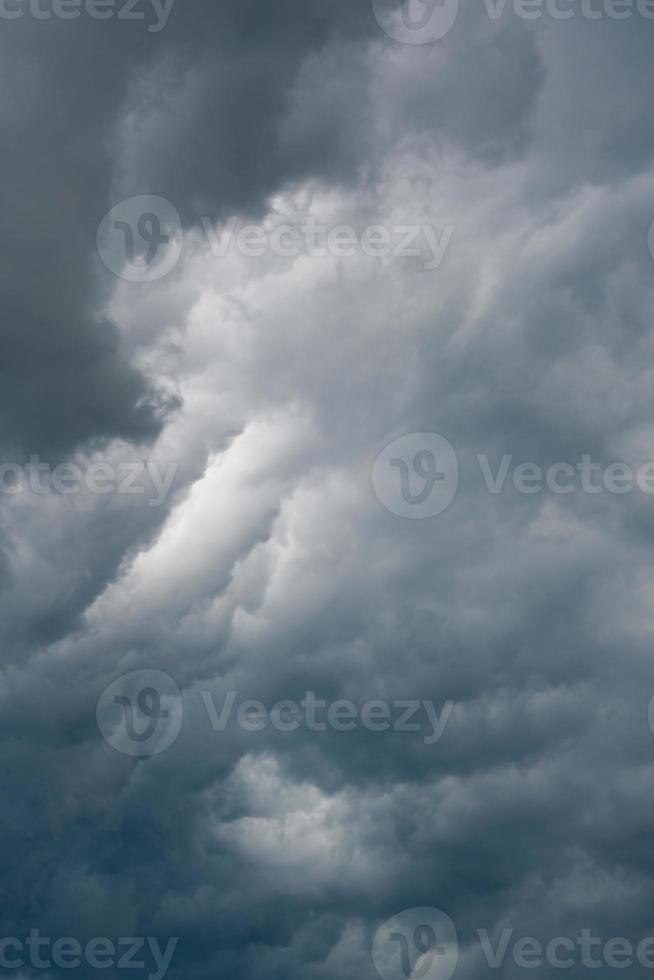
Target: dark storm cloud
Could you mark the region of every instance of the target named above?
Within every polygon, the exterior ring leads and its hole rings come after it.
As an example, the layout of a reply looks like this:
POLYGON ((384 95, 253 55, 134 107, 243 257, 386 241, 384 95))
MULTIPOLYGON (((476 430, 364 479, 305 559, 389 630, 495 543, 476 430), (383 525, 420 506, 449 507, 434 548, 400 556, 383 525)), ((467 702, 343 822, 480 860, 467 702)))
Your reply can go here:
MULTIPOLYGON (((400 45, 382 34, 367 3, 178 2, 165 29, 153 35, 140 22, 2 22, 3 75, 17 90, 0 98, 6 149, 2 157, 4 345, 3 440, 18 453, 63 453, 119 435, 113 457, 134 454, 149 440, 154 458, 181 467, 168 500, 155 512, 138 499, 19 495, 2 497, 0 733, 4 792, 0 796, 1 936, 145 936, 180 939, 168 977, 372 979, 371 939, 380 922, 407 907, 436 906, 454 918, 462 944, 457 979, 488 976, 475 930, 550 938, 593 932, 637 940, 653 932, 650 827, 653 744, 646 711, 653 690, 649 497, 490 493, 484 487, 475 456, 485 452, 495 469, 504 454, 545 466, 589 453, 602 462, 652 459, 651 315, 654 265, 646 244, 654 209, 649 107, 629 92, 651 73, 651 22, 523 22, 508 9, 498 23, 468 4, 447 37, 431 46, 400 45), (357 223, 426 221, 454 226, 453 244, 435 273, 407 261, 214 258, 199 244, 198 217, 262 216, 273 208, 357 223), (214 732, 201 691, 219 708, 231 690, 268 705, 314 692, 325 701, 422 698, 456 704, 440 742, 426 745, 422 732, 247 732, 234 723, 214 732), (93 252, 97 222, 121 196, 164 194, 180 209, 187 232, 185 259, 167 281, 133 286, 109 279, 93 252), (380 449, 403 433, 434 430, 450 438, 460 458, 460 490, 447 511, 431 521, 405 521, 381 507, 370 486, 370 467, 380 449), (138 761, 102 741, 95 715, 97 698, 114 679, 141 668, 167 671, 183 691, 183 724, 176 742, 159 755, 138 761)), ((523 974, 510 957, 498 976, 523 974)))
MULTIPOLYGON (((95 21, 83 16, 74 21, 21 19, 2 21, 3 94, 0 115, 3 126, 2 195, 3 234, 2 271, 2 443, 10 451, 66 450, 85 440, 118 436, 146 440, 157 434, 166 407, 150 384, 126 361, 115 326, 98 316, 102 293, 110 284, 96 282, 93 251, 98 221, 113 202, 113 182, 126 154, 125 186, 137 193, 164 192, 196 221, 191 205, 255 208, 282 180, 296 176, 289 162, 304 157, 293 138, 285 151, 278 146, 287 100, 303 57, 322 48, 334 34, 347 38, 371 24, 362 10, 352 14, 345 3, 327 17, 322 4, 266 7, 202 2, 176 9, 164 33, 151 35, 140 21, 95 21), (127 133, 125 147, 118 136, 128 108, 138 137, 127 133)), ((302 160, 300 173, 310 172, 316 158, 331 172, 326 146, 302 160)))
POLYGON ((158 430, 157 413, 143 378, 125 361, 115 326, 98 318, 92 272, 93 216, 103 207, 111 164, 106 141, 110 122, 115 118, 124 84, 125 66, 118 52, 102 45, 102 32, 95 39, 65 22, 40 23, 29 20, 3 22, 1 41, 5 80, 2 98, 3 145, 2 186, 3 243, 2 248, 2 440, 5 451, 28 455, 30 451, 69 449, 81 440, 118 435, 150 439, 158 430), (87 80, 97 74, 102 83, 90 87, 87 80))

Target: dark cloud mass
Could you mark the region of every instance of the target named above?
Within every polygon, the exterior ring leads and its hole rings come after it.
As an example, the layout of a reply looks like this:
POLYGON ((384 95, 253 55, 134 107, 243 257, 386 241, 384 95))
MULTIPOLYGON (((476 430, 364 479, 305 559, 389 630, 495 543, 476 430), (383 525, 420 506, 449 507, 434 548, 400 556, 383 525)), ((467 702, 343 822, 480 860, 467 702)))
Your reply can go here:
MULTIPOLYGON (((604 943, 654 937, 654 738, 647 715, 654 693, 653 486, 607 489, 612 463, 645 469, 654 458, 654 129, 651 124, 654 24, 644 0, 617 18, 610 3, 542 2, 539 17, 520 16, 521 2, 462 2, 450 31, 426 43, 406 43, 396 0, 176 0, 155 31, 157 3, 139 2, 146 19, 34 16, 51 5, 8 0, 0 6, 0 464, 0 973, 24 980, 97 975, 95 966, 11 960, 33 929, 53 940, 146 937, 161 950, 177 939, 164 973, 172 980, 374 980, 551 977, 567 971, 550 960, 528 970, 514 943, 573 940, 575 975, 606 979, 618 969, 604 943), (181 216, 165 245, 181 254, 166 276, 133 282, 109 264, 95 235, 107 211, 141 194, 167 199, 181 216), (447 509, 418 521, 415 500, 376 482, 375 458, 407 433, 440 433, 455 447, 459 482, 447 509), (241 702, 302 702, 310 691, 325 702, 428 701, 418 731, 248 725, 235 720, 241 702), (447 913, 459 934, 456 972, 437 959, 402 967, 397 938, 380 952, 379 926, 391 917, 422 906, 447 913), (348 226, 359 238, 352 254, 220 246, 229 219, 265 229, 348 226), (371 226, 420 231, 424 254, 375 253, 363 244, 371 226), (79 494, 26 476, 34 458, 50 467, 96 468, 79 494), (138 701, 129 674, 150 672, 138 724, 154 723, 154 740, 117 740, 138 701), (522 463, 573 481, 570 492, 519 483, 522 463), (597 965, 582 962, 577 941, 585 929, 602 938, 597 965), (492 969, 479 936, 485 929, 495 950, 508 929, 506 956, 492 969), (160 671, 180 688, 159 702, 160 671), (102 706, 126 708, 110 732, 102 706), (215 718, 234 696, 233 713, 221 729, 215 718)), ((143 967, 105 963, 105 978, 157 975, 150 946, 143 967)), ((644 978, 654 967, 652 959, 619 964, 621 976, 644 978)), ((405 13, 444 16, 419 0, 406 0, 405 13)), ((401 448, 381 458, 399 482, 401 448)))

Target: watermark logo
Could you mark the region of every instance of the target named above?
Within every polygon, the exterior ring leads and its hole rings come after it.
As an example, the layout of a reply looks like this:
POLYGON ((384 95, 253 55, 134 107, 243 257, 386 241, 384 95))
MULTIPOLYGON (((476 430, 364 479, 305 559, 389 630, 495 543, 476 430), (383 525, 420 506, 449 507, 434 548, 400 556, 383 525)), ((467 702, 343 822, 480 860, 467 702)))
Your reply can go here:
POLYGON ((183 245, 182 227, 179 213, 172 203, 162 197, 153 195, 139 195, 121 202, 111 209, 101 222, 97 234, 97 245, 98 253, 104 264, 115 276, 131 282, 151 282, 162 278, 173 270, 181 257, 183 245))
MULTIPOLYGON (((506 926, 501 931, 478 928, 468 950, 475 956, 482 956, 489 970, 506 972, 512 966, 529 971, 546 967, 553 971, 581 968, 596 970, 603 968, 626 969, 636 964, 645 969, 654 969, 654 937, 646 936, 638 941, 615 935, 607 939, 593 933, 592 928, 582 928, 577 935, 540 938, 522 935, 506 926)), ((456 968, 458 960, 457 932, 452 920, 439 909, 423 907, 405 910, 383 924, 375 935, 372 950, 373 963, 382 980, 449 980, 456 968)))
POLYGON ((427 907, 416 907, 402 912, 388 920, 376 931, 372 946, 372 957, 375 968, 382 980, 450 980, 457 966, 459 952, 457 931, 450 917, 438 909, 427 907))
POLYGON ((453 27, 458 15, 459 0, 400 0, 399 4, 389 5, 388 0, 372 0, 373 12, 378 24, 390 38, 404 44, 421 45, 432 43, 445 37, 453 27))
POLYGON ((96 716, 99 729, 106 742, 119 752, 133 757, 144 758, 160 754, 172 745, 180 734, 183 717, 183 707, 180 689, 172 677, 163 671, 147 669, 132 672, 111 683, 102 694, 97 704, 96 716))
MULTIPOLYGON (((654 0, 483 0, 481 7, 490 21, 498 21, 506 14, 525 21, 536 21, 544 17, 557 21, 565 21, 580 17, 588 21, 607 20, 622 21, 637 16, 645 20, 654 20, 654 0)), ((400 0, 399 4, 389 5, 391 0, 372 0, 374 15, 382 30, 391 38, 405 44, 418 45, 432 43, 445 37, 453 27, 458 13, 458 0, 400 0)))
MULTIPOLYGON (((394 441, 377 456, 372 469, 372 484, 377 497, 386 509, 400 517, 412 519, 428 519, 441 513, 454 501, 458 488, 458 457, 450 441, 435 433, 413 433, 394 441)), ((557 461, 546 467, 534 462, 516 460, 512 454, 506 453, 500 458, 491 458, 486 454, 476 454, 476 461, 482 488, 490 495, 497 496, 510 489, 521 495, 531 496, 546 493, 561 497, 580 492, 592 496, 605 494, 621 496, 637 491, 645 495, 654 495, 654 461, 645 461, 635 468, 624 461, 613 461, 605 465, 593 460, 591 454, 583 453, 575 462, 557 461)))
MULTIPOLYGON (((348 733, 360 728, 375 733, 418 734, 426 746, 433 746, 441 740, 453 714, 455 702, 447 700, 439 707, 431 699, 373 699, 358 704, 348 699, 325 700, 308 690, 300 700, 282 699, 269 706, 257 699, 240 697, 238 690, 227 691, 221 699, 208 690, 195 691, 213 734, 224 733, 231 724, 248 735, 271 731, 288 734, 300 731, 318 733, 348 733)), ((183 712, 179 687, 169 675, 157 670, 142 670, 128 674, 109 685, 97 703, 97 722, 102 735, 114 749, 128 755, 143 758, 161 753, 174 743, 181 731, 183 712)))
MULTIPOLYGON (((376 259, 392 258, 419 261, 425 271, 435 271, 443 262, 455 232, 454 225, 444 225, 440 228, 427 224, 374 224, 361 227, 345 224, 326 224, 309 215, 293 223, 279 220, 279 216, 269 216, 261 225, 245 224, 234 216, 219 225, 207 216, 200 216, 199 223, 205 235, 205 247, 214 259, 224 259, 233 252, 249 259, 273 256, 287 260, 301 257, 346 259, 361 255, 376 259)), ((180 215, 175 206, 163 198, 151 195, 141 195, 117 204, 103 219, 97 232, 97 248, 103 263, 114 275, 131 282, 151 282, 162 278, 174 269, 182 255, 184 244, 180 215)))
POLYGON ((458 459, 453 447, 447 439, 437 433, 413 433, 399 438, 383 449, 375 461, 372 470, 372 484, 377 497, 386 509, 398 516, 410 519, 425 519, 433 517, 445 511, 454 500, 458 486, 458 459))

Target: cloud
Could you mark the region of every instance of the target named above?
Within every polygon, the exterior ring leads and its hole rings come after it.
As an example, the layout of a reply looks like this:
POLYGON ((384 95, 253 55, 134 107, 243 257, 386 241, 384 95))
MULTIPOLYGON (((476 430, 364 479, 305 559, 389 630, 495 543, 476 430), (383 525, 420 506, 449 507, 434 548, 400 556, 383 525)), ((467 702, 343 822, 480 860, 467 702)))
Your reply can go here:
MULTIPOLYGON (((553 938, 582 930, 638 940, 652 931, 649 818, 652 773, 650 512, 646 493, 521 494, 509 478, 502 492, 489 494, 476 457, 510 465, 625 461, 636 467, 652 458, 651 309, 654 269, 648 247, 653 175, 645 103, 627 93, 650 76, 649 22, 523 21, 508 9, 498 22, 466 5, 449 35, 431 46, 400 45, 383 34, 366 4, 205 4, 177 5, 165 30, 152 36, 137 23, 7 21, 2 33, 3 73, 18 82, 16 101, 0 96, 8 150, 3 160, 5 345, 12 378, 2 390, 5 459, 38 453, 66 459, 175 466, 175 479, 160 508, 128 495, 0 494, 2 665, 0 697, 4 783, 0 812, 4 891, 2 936, 134 936, 179 937, 169 977, 373 978, 372 939, 381 922, 408 908, 441 907, 457 924, 461 980, 487 975, 476 930, 553 938), (423 698, 456 704, 441 741, 429 745, 418 732, 213 730, 202 692, 220 706, 230 691, 270 706, 312 692, 328 701, 423 698), (415 256, 245 254, 234 246, 221 257, 211 245, 231 218, 265 225, 454 229, 441 265, 430 270, 415 256), (115 202, 133 194, 163 194, 183 216, 183 257, 167 278, 142 284, 110 277, 93 251, 97 224, 115 202), (406 433, 434 431, 449 439, 458 455, 459 487, 451 507, 431 521, 405 520, 383 508, 371 484, 371 466, 383 448, 406 433), (95 720, 96 699, 116 678, 135 670, 165 670, 181 688, 182 731, 167 751, 146 760, 122 755, 102 739, 95 720)), ((521 975, 512 959, 502 975, 521 975)))

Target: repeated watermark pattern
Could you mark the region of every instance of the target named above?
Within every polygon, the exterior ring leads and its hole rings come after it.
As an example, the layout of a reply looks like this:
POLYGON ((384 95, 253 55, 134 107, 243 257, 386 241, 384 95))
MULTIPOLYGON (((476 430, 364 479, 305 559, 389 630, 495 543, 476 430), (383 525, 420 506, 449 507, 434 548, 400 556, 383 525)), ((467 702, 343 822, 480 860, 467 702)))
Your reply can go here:
MULTIPOLYGON (((398 516, 409 519, 424 519, 434 517, 446 510, 455 500, 459 485, 459 460, 453 445, 442 434, 421 432, 408 434, 393 441, 380 452, 373 464, 371 478, 376 496, 387 510, 398 516)), ((564 497, 579 492, 593 496, 602 494, 621 495, 637 492, 654 496, 654 461, 645 462, 636 467, 622 461, 615 461, 605 465, 593 460, 591 453, 583 453, 574 461, 557 461, 546 467, 534 462, 516 459, 511 453, 494 459, 485 454, 475 456, 481 487, 490 495, 498 496, 510 488, 521 495, 531 496, 546 493, 564 497)))
POLYGON ((5 937, 0 940, 0 969, 14 971, 29 968, 36 970, 50 970, 54 967, 61 970, 90 969, 105 970, 110 969, 147 970, 147 980, 162 980, 167 974, 179 941, 177 937, 168 939, 164 948, 155 937, 122 937, 115 940, 105 937, 94 937, 84 942, 72 936, 58 938, 54 940, 41 934, 39 929, 31 929, 28 937, 5 937))
MULTIPOLYGON (((654 969, 654 936, 647 936, 635 942, 621 936, 606 938, 595 934, 591 928, 583 928, 575 935, 555 936, 545 940, 518 934, 509 927, 495 933, 480 927, 475 933, 473 948, 482 955, 488 970, 501 970, 511 963, 516 967, 528 970, 547 968, 552 970, 589 969, 624 969, 636 965, 646 969, 654 969)), ((375 934, 372 945, 372 957, 375 968, 382 980, 447 980, 455 974, 460 952, 457 930, 451 918, 439 908, 417 907, 402 911, 381 925, 375 934)))
POLYGON ((160 33, 167 25, 176 0, 0 0, 0 19, 15 21, 26 17, 40 21, 73 21, 83 17, 97 21, 116 20, 126 22, 136 22, 147 26, 148 33, 160 33))
MULTIPOLYGON (((215 259, 224 259, 233 252, 247 258, 261 258, 269 254, 283 259, 332 257, 343 259, 362 255, 377 259, 388 257, 417 260, 426 271, 435 271, 442 264, 454 234, 454 227, 448 224, 439 229, 427 224, 375 224, 360 228, 341 223, 330 225, 320 222, 312 215, 297 223, 269 219, 258 225, 245 224, 235 216, 220 225, 204 215, 199 220, 205 236, 207 249, 215 259)), ((184 237, 179 212, 167 199, 152 195, 142 195, 119 202, 103 219, 97 232, 97 249, 102 262, 115 276, 130 282, 151 282, 163 278, 175 268, 183 253, 184 237)))
POLYGON ((94 461, 83 467, 73 462, 63 462, 54 466, 41 460, 38 455, 32 455, 27 463, 5 462, 0 463, 0 495, 14 496, 28 492, 39 497, 53 493, 65 496, 73 496, 85 493, 98 496, 119 495, 143 497, 152 508, 161 507, 168 498, 179 468, 178 463, 169 463, 164 466, 150 460, 124 462, 115 465, 107 461, 94 461))
MULTIPOLYGON (((454 702, 446 701, 439 710, 433 701, 424 699, 372 699, 360 704, 347 699, 325 700, 308 691, 300 700, 282 699, 268 707, 260 700, 242 698, 236 690, 228 691, 220 701, 208 689, 197 692, 213 733, 224 733, 231 724, 246 733, 255 734, 270 730, 282 733, 292 733, 301 730, 317 733, 333 732, 346 733, 359 728, 375 733, 420 733, 425 745, 434 746, 442 737, 453 713, 454 702)), ((107 743, 120 752, 133 757, 144 758, 160 754, 174 743, 182 730, 184 708, 180 688, 171 676, 162 671, 146 669, 132 672, 114 681, 104 690, 97 703, 96 716, 99 729, 107 743)))
MULTIPOLYGON (((513 16, 526 21, 536 21, 544 17, 557 21, 566 21, 579 17, 591 21, 606 19, 618 21, 626 20, 636 16, 646 20, 654 20, 654 0, 483 0, 479 7, 492 22, 507 16, 513 16)), ((445 37, 455 25, 459 11, 459 0, 380 0, 372 0, 373 12, 379 25, 387 36, 403 44, 416 45, 430 44, 445 37)))

